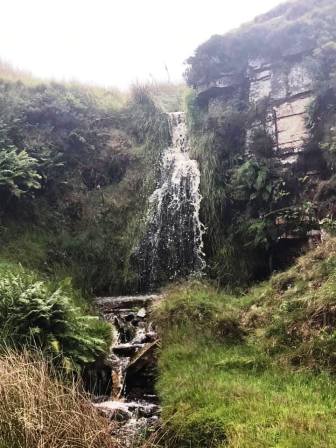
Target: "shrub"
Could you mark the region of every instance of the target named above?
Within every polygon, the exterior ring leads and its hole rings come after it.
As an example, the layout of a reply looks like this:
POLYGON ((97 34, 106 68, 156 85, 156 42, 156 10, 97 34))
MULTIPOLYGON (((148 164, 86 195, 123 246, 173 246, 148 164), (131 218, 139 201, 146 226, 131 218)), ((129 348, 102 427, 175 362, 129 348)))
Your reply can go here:
POLYGON ((34 345, 51 354, 57 356, 56 360, 66 368, 71 369, 94 362, 96 358, 103 355, 107 352, 111 339, 111 329, 108 324, 100 322, 97 317, 87 315, 78 307, 74 305, 69 282, 65 281, 55 286, 38 278, 35 274, 27 271, 22 268, 17 268, 13 273, 11 265, 0 270, 0 316, 1 336, 5 343, 19 347, 34 345))
POLYGON ((244 333, 239 321, 239 316, 234 308, 225 304, 218 295, 213 288, 204 286, 196 281, 173 287, 168 290, 168 298, 157 306, 153 312, 154 319, 157 324, 163 339, 168 339, 172 328, 181 333, 181 338, 187 338, 196 331, 200 333, 205 341, 210 341, 214 343, 240 343, 243 339, 244 333))
POLYGON ((13 146, 9 148, 0 150, 0 191, 2 190, 6 193, 18 197, 26 193, 40 188, 41 186, 40 182, 41 178, 37 171, 37 160, 32 157, 30 157, 26 151, 17 152, 13 146))
POLYGON ((183 448, 215 448, 225 446, 227 441, 227 435, 223 426, 223 422, 216 418, 208 415, 205 413, 200 412, 197 414, 193 414, 189 416, 176 414, 174 417, 176 427, 172 430, 167 423, 166 432, 164 438, 168 444, 164 446, 183 448))

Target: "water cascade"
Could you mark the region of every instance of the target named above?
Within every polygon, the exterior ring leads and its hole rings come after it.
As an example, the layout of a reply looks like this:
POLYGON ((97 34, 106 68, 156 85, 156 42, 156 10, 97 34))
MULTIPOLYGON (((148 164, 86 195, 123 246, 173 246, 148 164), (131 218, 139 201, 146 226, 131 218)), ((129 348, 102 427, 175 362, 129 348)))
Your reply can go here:
MULTIPOLYGON (((181 111, 169 114, 171 145, 163 154, 160 177, 157 188, 149 199, 150 208, 147 217, 147 229, 136 253, 140 269, 141 289, 147 291, 174 279, 188 276, 202 271, 205 266, 202 239, 204 230, 199 215, 201 196, 199 192, 200 174, 197 161, 190 158, 185 115, 181 111)), ((150 319, 151 306, 158 300, 163 300, 162 295, 151 295, 97 298, 95 303, 105 319, 113 323, 118 333, 107 362, 112 373, 110 397, 101 397, 95 405, 108 417, 120 422, 115 434, 122 440, 124 447, 132 446, 139 434, 147 430, 154 430, 158 423, 160 411, 155 394, 155 377, 158 337, 150 319)))
POLYGON ((158 343, 158 337, 150 318, 150 310, 153 304, 163 297, 158 295, 110 297, 96 298, 97 307, 106 320, 113 323, 116 333, 114 342, 111 348, 110 354, 106 362, 111 367, 111 397, 101 396, 95 406, 99 409, 110 419, 119 423, 115 428, 114 434, 123 444, 124 448, 133 446, 141 433, 152 430, 157 426, 160 412, 154 386, 156 372, 156 355, 158 343))
POLYGON ((162 284, 177 278, 183 278, 193 273, 201 272, 204 267, 204 262, 202 236, 204 231, 199 216, 201 197, 199 192, 200 174, 197 161, 190 158, 190 149, 184 112, 169 113, 169 119, 171 139, 171 146, 164 151, 161 168, 161 173, 157 188, 149 198, 149 210, 147 220, 147 230, 141 243, 137 254, 140 266, 140 281, 142 290, 150 290, 162 284))

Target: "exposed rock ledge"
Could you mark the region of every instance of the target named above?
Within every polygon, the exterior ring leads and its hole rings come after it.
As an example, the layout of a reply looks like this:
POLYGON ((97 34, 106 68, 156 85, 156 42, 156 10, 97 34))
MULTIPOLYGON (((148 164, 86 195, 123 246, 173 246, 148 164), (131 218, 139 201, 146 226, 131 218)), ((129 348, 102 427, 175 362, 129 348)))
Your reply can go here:
MULTIPOLYGON (((207 85, 198 88, 198 96, 201 101, 212 101, 216 98, 221 97, 223 102, 240 89, 248 90, 248 100, 251 105, 256 104, 261 100, 268 98, 269 104, 266 120, 266 125, 275 142, 275 151, 277 156, 283 164, 290 164, 296 161, 299 153, 302 152, 308 133, 306 125, 307 109, 314 96, 314 88, 313 77, 309 66, 304 58, 305 54, 298 54, 290 59, 271 63, 263 59, 251 60, 245 74, 230 73, 224 74, 218 79, 207 85)), ((247 131, 246 147, 248 152, 251 134, 256 127, 260 126, 261 122, 255 121, 247 131)))

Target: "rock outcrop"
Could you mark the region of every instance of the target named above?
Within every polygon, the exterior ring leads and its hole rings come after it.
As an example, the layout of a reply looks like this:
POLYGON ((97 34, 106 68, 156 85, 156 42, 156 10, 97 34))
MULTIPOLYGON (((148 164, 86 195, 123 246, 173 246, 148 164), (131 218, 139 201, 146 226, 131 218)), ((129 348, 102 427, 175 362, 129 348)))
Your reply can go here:
POLYGON ((291 164, 297 161, 299 153, 303 151, 304 145, 308 135, 306 122, 307 116, 307 110, 314 97, 314 85, 313 76, 308 62, 307 53, 299 53, 288 58, 276 62, 271 62, 264 59, 250 60, 245 73, 228 73, 206 85, 200 86, 197 90, 200 101, 213 101, 217 99, 222 101, 233 96, 239 91, 244 90, 249 104, 257 108, 261 102, 265 102, 267 107, 266 116, 262 119, 264 123, 257 119, 251 125, 246 134, 246 149, 249 149, 250 138, 253 130, 261 125, 266 125, 267 131, 273 138, 276 157, 284 164, 291 164))

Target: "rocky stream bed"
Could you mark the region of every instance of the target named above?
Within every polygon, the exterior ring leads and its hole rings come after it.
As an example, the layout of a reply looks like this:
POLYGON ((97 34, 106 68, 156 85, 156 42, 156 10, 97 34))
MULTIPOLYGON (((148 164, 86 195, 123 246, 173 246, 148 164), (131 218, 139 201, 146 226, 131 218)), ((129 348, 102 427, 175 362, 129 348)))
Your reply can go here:
POLYGON ((160 408, 154 388, 154 384, 156 368, 156 350, 158 346, 158 337, 150 318, 150 307, 163 297, 159 295, 145 295, 141 296, 129 296, 96 298, 96 306, 105 319, 113 324, 117 332, 116 336, 106 363, 111 370, 111 391, 110 396, 97 396, 94 405, 110 419, 119 423, 116 428, 114 434, 122 443, 125 448, 133 446, 138 438, 145 433, 155 431, 159 424, 160 408))

